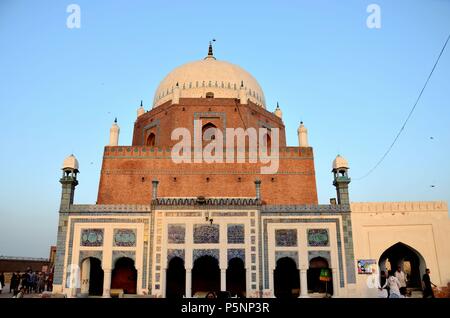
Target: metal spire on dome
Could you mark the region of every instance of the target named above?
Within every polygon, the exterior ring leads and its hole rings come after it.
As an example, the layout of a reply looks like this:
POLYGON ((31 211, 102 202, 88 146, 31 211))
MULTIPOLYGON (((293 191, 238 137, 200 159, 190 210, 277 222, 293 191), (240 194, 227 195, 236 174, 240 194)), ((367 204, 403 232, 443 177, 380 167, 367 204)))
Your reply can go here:
POLYGON ((117 123, 117 116, 114 121, 114 123, 117 123))
POLYGON ((208 54, 206 58, 205 56, 205 59, 209 59, 210 58, 215 59, 215 58, 213 54, 213 49, 212 42, 213 42, 217 41, 215 39, 211 39, 213 40, 209 42, 208 54))
POLYGON ((141 100, 140 107, 143 107, 143 100, 141 100))

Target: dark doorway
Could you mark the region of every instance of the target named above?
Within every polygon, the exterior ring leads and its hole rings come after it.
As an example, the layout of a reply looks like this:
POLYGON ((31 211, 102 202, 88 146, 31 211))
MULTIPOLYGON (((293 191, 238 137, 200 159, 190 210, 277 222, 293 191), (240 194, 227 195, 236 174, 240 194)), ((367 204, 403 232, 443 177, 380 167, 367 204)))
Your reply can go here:
POLYGON ((307 274, 308 292, 313 293, 324 293, 329 295, 333 295, 332 273, 328 261, 324 258, 320 257, 316 257, 311 259, 309 263, 309 268, 307 274))
POLYGON ((147 138, 146 143, 147 146, 154 147, 156 144, 156 137, 154 133, 150 133, 147 138))
POLYGON ((194 262, 194 266, 192 272, 192 294, 194 297, 196 293, 206 294, 209 292, 216 292, 220 291, 220 270, 219 266, 218 261, 215 257, 205 255, 199 258, 194 262))
POLYGON ((136 294, 137 284, 137 270, 135 269, 134 262, 131 258, 123 257, 116 261, 114 270, 112 272, 111 289, 122 289, 125 294, 136 294))
POLYGON ((170 261, 168 266, 166 280, 166 298, 183 298, 186 289, 185 287, 186 271, 185 273, 184 261, 179 257, 173 257, 170 261))
POLYGON ((80 292, 83 297, 88 296, 101 296, 103 293, 103 283, 104 275, 100 260, 93 257, 89 257, 84 259, 81 263, 81 288, 80 292))
POLYGON ((300 284, 299 271, 294 260, 289 257, 283 257, 278 260, 274 272, 274 289, 275 297, 280 298, 297 298, 300 293, 300 284))
POLYGON ((237 295, 239 297, 246 297, 246 271, 244 263, 241 258, 233 258, 228 262, 228 267, 226 273, 226 289, 231 295, 233 297, 237 295))
POLYGON ((389 270, 396 271, 398 266, 401 266, 406 275, 408 280, 407 285, 408 288, 421 288, 421 277, 425 272, 426 266, 425 261, 419 252, 407 245, 399 242, 389 248, 380 256, 379 265, 381 271, 387 271, 389 270))
POLYGON ((103 293, 103 288, 104 274, 103 270, 101 266, 101 262, 100 260, 96 258, 90 257, 89 259, 90 263, 89 284, 89 295, 92 296, 101 296, 103 293))

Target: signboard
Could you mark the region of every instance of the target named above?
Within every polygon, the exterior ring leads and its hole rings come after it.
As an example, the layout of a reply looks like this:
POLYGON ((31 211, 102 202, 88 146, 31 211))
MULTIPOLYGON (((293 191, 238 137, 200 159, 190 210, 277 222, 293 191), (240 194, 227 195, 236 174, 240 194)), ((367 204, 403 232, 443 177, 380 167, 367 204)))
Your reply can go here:
POLYGON ((320 276, 320 281, 326 281, 326 282, 331 280, 331 274, 329 269, 321 269, 320 276))
POLYGON ((370 260, 358 260, 357 262, 358 274, 371 274, 376 272, 377 265, 377 261, 373 259, 368 259, 370 260))

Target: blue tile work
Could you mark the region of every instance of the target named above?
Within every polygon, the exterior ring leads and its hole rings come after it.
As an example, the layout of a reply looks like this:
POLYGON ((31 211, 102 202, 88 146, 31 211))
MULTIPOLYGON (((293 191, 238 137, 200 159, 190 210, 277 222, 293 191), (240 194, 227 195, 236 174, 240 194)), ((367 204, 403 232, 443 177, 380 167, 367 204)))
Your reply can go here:
POLYGON ((194 242, 195 244, 214 243, 219 243, 219 224, 206 225, 204 224, 194 224, 193 230, 194 242))
POLYGON ((227 227, 227 236, 228 244, 245 243, 245 228, 244 224, 228 224, 227 227))
MULTIPOLYGON (((67 267, 72 263, 73 244, 74 236, 73 236, 75 224, 92 223, 110 223, 117 224, 122 223, 139 224, 143 224, 146 229, 149 224, 148 214, 144 219, 142 213, 135 213, 131 212, 129 213, 121 212, 120 216, 128 215, 131 216, 141 216, 141 218, 129 219, 109 217, 111 218, 96 218, 94 217, 104 215, 111 216, 110 212, 105 214, 95 212, 97 213, 83 213, 82 216, 92 216, 92 218, 80 218, 72 219, 70 223, 70 231, 67 255, 67 267)), ((64 272, 64 261, 65 249, 61 247, 59 253, 57 249, 57 264, 55 264, 55 275, 54 284, 62 284, 62 280, 64 272)), ((60 218, 60 224, 64 224, 65 229, 58 230, 58 240, 59 246, 65 245, 65 239, 67 231, 68 214, 64 213, 61 213, 60 218)), ((144 242, 143 257, 143 273, 146 273, 147 267, 148 244, 144 242)), ((144 289, 146 287, 147 276, 143 274, 143 279, 142 283, 144 289)))
MULTIPOLYGON (((129 258, 133 260, 135 262, 136 260, 135 255, 135 251, 120 251, 114 250, 112 253, 112 267, 114 268, 116 263, 118 259, 123 258, 129 258)), ((135 265, 136 267, 136 264, 135 265)))
MULTIPOLYGON (((343 258, 342 251, 342 247, 340 230, 340 220, 337 218, 320 218, 316 219, 306 218, 283 218, 275 217, 281 214, 280 213, 276 213, 278 214, 272 215, 276 218, 265 218, 263 221, 263 234, 264 246, 268 247, 268 232, 267 225, 270 223, 274 224, 281 223, 285 224, 296 223, 334 223, 336 227, 336 236, 338 251, 339 272, 340 276, 340 286, 344 287, 345 284, 344 279, 343 258)), ((264 254, 264 288, 269 289, 269 280, 268 257, 268 249, 266 248, 263 250, 264 254)), ((310 213, 300 213, 290 212, 285 214, 290 216, 305 215, 310 215, 310 213)))
POLYGON ((134 229, 114 229, 113 240, 113 246, 128 247, 135 247, 136 245, 136 230, 134 229))
POLYGON ((356 278, 354 254, 353 243, 352 229, 351 216, 350 212, 342 213, 343 222, 343 226, 346 230, 345 229, 343 233, 344 237, 344 246, 346 258, 346 265, 347 279, 348 283, 356 283, 356 278))
POLYGON ((308 264, 313 258, 320 257, 321 257, 327 260, 329 267, 331 264, 331 260, 330 251, 308 251, 308 264))
POLYGON ((193 252, 193 263, 199 258, 203 256, 211 256, 215 258, 219 261, 219 257, 220 253, 219 254, 219 249, 194 249, 193 252))
POLYGON ((64 260, 66 253, 66 239, 67 235, 68 217, 68 213, 59 212, 59 216, 58 229, 56 251, 55 259, 54 280, 53 284, 61 285, 62 283, 64 271, 64 260))
POLYGON ((177 244, 184 244, 185 242, 185 224, 169 224, 168 227, 168 243, 177 244))
POLYGON ((79 264, 81 268, 81 263, 86 259, 91 257, 100 260, 100 262, 103 262, 102 255, 102 251, 80 251, 79 258, 79 264))
POLYGON ((234 258, 240 258, 244 263, 245 265, 245 249, 228 249, 227 252, 227 262, 229 263, 230 260, 234 258))
POLYGON ((291 258, 295 263, 298 269, 299 267, 299 261, 298 252, 296 251, 275 251, 275 262, 278 262, 279 259, 286 257, 291 258))
POLYGON ((81 237, 80 241, 81 246, 92 247, 98 247, 103 245, 103 241, 104 235, 103 229, 83 229, 81 232, 81 237))
POLYGON ((275 231, 275 238, 276 246, 285 247, 293 247, 297 246, 297 230, 295 229, 278 229, 276 230, 275 231))
POLYGON ((177 257, 181 258, 184 262, 185 260, 185 250, 183 249, 168 249, 167 252, 167 262, 168 266, 169 264, 172 259, 172 258, 177 257))
POLYGON ((329 246, 329 236, 328 229, 308 229, 307 232, 307 236, 308 246, 314 246, 314 247, 318 246, 322 247, 325 246, 329 246))

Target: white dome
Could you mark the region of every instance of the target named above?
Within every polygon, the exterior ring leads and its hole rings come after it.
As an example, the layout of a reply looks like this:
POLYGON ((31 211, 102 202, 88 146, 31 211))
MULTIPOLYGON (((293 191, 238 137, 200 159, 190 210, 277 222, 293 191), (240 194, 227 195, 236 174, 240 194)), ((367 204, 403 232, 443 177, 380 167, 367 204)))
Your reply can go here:
POLYGON ((62 169, 70 169, 77 170, 79 169, 79 165, 78 161, 74 155, 72 154, 66 158, 63 163, 62 169))
POLYGON ((210 92, 214 93, 214 98, 239 98, 239 91, 242 81, 248 99, 257 104, 265 108, 265 100, 263 92, 260 86, 254 77, 242 68, 229 62, 216 60, 212 55, 208 55, 205 59, 188 63, 178 67, 172 71, 162 80, 157 89, 154 98, 153 107, 156 107, 172 99, 173 91, 178 83, 181 98, 195 98, 206 97, 206 93, 210 92))
POLYGON ((334 159, 332 166, 332 169, 335 170, 341 169, 342 168, 349 169, 349 165, 347 160, 343 157, 339 155, 334 159))

